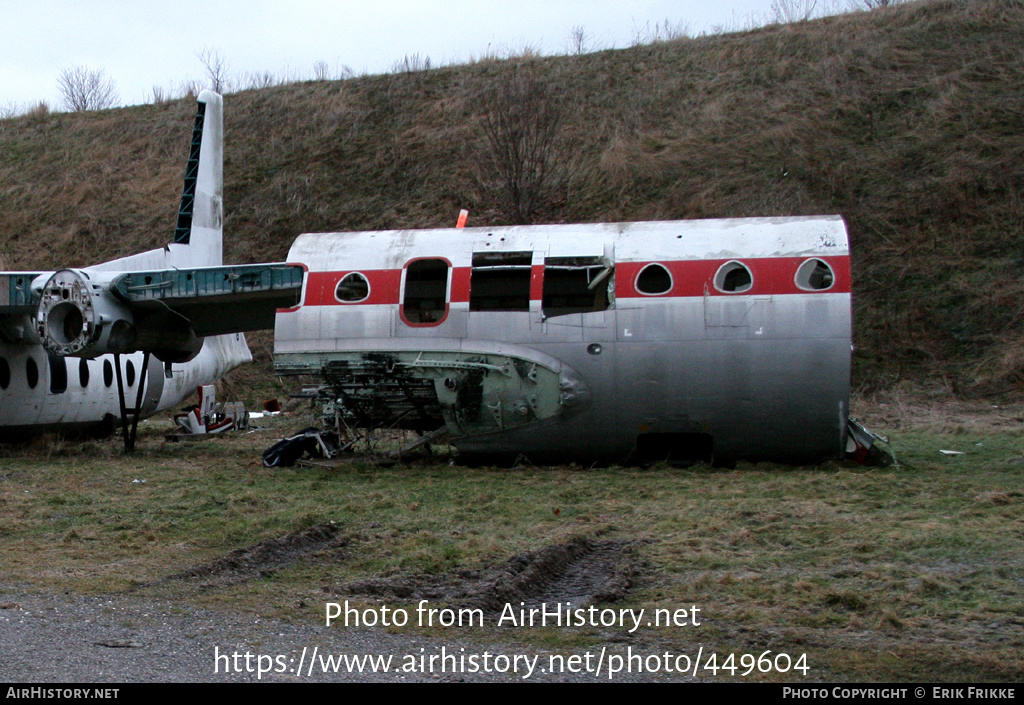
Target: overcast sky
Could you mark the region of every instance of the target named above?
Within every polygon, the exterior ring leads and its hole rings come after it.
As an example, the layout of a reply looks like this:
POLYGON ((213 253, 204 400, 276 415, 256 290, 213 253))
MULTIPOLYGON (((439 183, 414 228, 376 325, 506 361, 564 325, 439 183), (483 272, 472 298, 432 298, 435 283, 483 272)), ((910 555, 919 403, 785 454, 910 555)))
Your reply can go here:
MULTIPOLYGON (((80 66, 103 71, 115 83, 122 105, 150 102, 155 85, 176 96, 185 80, 205 81, 205 71, 197 55, 206 50, 222 56, 232 77, 264 72, 295 79, 311 79, 316 62, 324 62, 333 78, 347 67, 357 74, 386 72, 405 56, 429 57, 433 65, 464 62, 486 54, 502 55, 528 47, 546 54, 565 53, 574 27, 583 28, 589 48, 626 47, 658 27, 684 28, 691 36, 721 28, 739 30, 773 17, 772 0, 447 0, 31 0, 0 0, 0 108, 46 101, 54 108, 61 107, 57 79, 63 69, 80 66)), ((839 0, 819 0, 818 5, 836 4, 839 0)), ((808 0, 783 0, 796 5, 808 0)))

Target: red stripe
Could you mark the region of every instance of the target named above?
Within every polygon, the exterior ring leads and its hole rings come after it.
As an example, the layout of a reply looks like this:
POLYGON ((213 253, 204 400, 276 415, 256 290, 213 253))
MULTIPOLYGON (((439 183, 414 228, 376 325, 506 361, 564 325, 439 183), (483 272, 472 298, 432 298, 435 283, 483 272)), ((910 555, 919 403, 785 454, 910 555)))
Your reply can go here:
POLYGON ((454 267, 451 272, 451 291, 450 302, 468 302, 470 294, 470 282, 471 268, 467 267, 454 267))
MULTIPOLYGON (((738 295, 720 292, 713 286, 713 279, 720 266, 731 261, 738 261, 748 267, 753 277, 753 287, 739 295, 777 295, 811 293, 800 289, 795 282, 796 271, 810 257, 767 258, 665 261, 654 261, 668 268, 673 280, 672 289, 661 296, 674 297, 693 297, 707 294, 715 296, 733 296, 738 295)), ((387 270, 350 270, 323 272, 308 272, 304 305, 313 306, 398 304, 403 269, 387 270), (336 287, 343 277, 353 271, 358 271, 368 279, 371 293, 366 300, 352 304, 339 301, 335 295, 336 287)), ((635 287, 636 277, 643 268, 653 262, 616 262, 616 298, 660 298, 639 293, 635 287)), ((850 293, 851 281, 848 256, 815 257, 828 263, 834 274, 833 286, 819 293, 850 293)), ((452 267, 450 303, 468 303, 470 294, 471 267, 452 267)), ((530 300, 540 301, 543 294, 543 265, 532 266, 530 300)))
MULTIPOLYGON (((824 261, 832 268, 834 275, 833 285, 820 293, 850 293, 851 285, 848 256, 827 257, 799 257, 666 261, 657 262, 668 268, 673 280, 672 290, 663 295, 682 297, 703 296, 706 288, 709 295, 728 296, 738 295, 718 291, 713 284, 714 275, 723 264, 733 261, 741 262, 750 270, 754 285, 742 295, 775 295, 813 293, 800 289, 794 281, 799 266, 809 259, 819 259, 824 261)), ((651 262, 616 262, 616 298, 653 298, 637 291, 635 287, 636 278, 640 271, 651 262)))
POLYGON ((338 284, 344 276, 354 270, 333 272, 308 272, 305 305, 347 305, 370 304, 398 304, 402 270, 357 270, 366 277, 370 285, 369 298, 354 304, 339 301, 335 293, 338 284))

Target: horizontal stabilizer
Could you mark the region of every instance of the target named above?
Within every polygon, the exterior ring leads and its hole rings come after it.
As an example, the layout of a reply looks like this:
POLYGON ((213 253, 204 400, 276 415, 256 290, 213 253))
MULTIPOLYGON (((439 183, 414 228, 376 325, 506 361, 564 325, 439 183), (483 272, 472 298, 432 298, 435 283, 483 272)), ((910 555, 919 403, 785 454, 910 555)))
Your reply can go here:
POLYGON ((37 294, 30 288, 34 279, 43 272, 2 272, 0 276, 0 316, 7 315, 21 315, 34 313, 39 300, 37 294))
POLYGON ((274 328, 276 309, 298 305, 304 274, 304 267, 277 263, 127 273, 112 279, 110 290, 134 311, 169 309, 187 319, 198 337, 274 328))

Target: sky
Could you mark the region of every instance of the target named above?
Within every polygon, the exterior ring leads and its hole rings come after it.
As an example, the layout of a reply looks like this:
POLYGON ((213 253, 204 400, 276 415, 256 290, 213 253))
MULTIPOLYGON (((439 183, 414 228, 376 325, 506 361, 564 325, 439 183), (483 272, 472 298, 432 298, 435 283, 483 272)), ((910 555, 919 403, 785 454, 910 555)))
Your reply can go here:
MULTIPOLYGON (((350 69, 355 75, 387 72, 406 56, 429 60, 435 66, 530 49, 547 55, 567 52, 574 27, 583 29, 587 49, 627 47, 665 27, 695 36, 703 32, 740 30, 773 18, 773 0, 445 0, 32 0, 0 0, 0 107, 21 110, 44 100, 54 109, 62 108, 57 82, 61 71, 83 65, 115 82, 120 104, 151 103, 155 86, 169 96, 181 95, 186 81, 208 82, 200 54, 219 57, 240 89, 253 74, 271 73, 278 79, 303 80, 312 78, 318 61, 333 79, 350 69)), ((797 6, 810 0, 780 0, 797 6)))

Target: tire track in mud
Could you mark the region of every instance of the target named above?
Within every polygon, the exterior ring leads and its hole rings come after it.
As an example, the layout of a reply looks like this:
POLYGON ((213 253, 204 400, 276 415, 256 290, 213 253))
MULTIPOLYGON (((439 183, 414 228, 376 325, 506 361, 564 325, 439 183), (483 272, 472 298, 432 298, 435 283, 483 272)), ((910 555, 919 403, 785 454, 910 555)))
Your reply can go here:
POLYGON ((596 603, 621 600, 628 594, 639 571, 635 543, 620 541, 596 541, 578 537, 567 543, 550 545, 537 550, 521 553, 508 560, 503 566, 480 572, 468 571, 437 576, 405 576, 389 579, 371 579, 350 583, 341 589, 350 595, 383 598, 449 600, 490 613, 500 612, 506 603, 524 602, 527 607, 546 602, 569 602, 575 607, 596 603))
POLYGON ((344 548, 349 544, 350 536, 341 533, 341 525, 332 522, 314 526, 278 537, 263 540, 251 546, 234 550, 223 557, 135 587, 136 590, 172 582, 197 583, 198 589, 204 590, 231 586, 269 575, 294 563, 313 558, 322 553, 330 553, 337 557, 340 553, 344 558, 344 548))
MULTIPOLYGON (((378 599, 415 600, 419 599, 444 600, 481 609, 485 612, 498 612, 508 603, 523 603, 528 607, 545 602, 568 602, 574 607, 621 600, 628 594, 639 571, 635 542, 578 538, 517 554, 501 565, 479 571, 463 570, 437 575, 407 575, 359 580, 338 587, 339 593, 378 599)), ((341 532, 341 525, 331 522, 261 541, 248 547, 237 549, 220 558, 135 587, 132 591, 172 583, 184 583, 206 590, 228 587, 266 576, 297 562, 344 559, 353 535, 341 532)))

